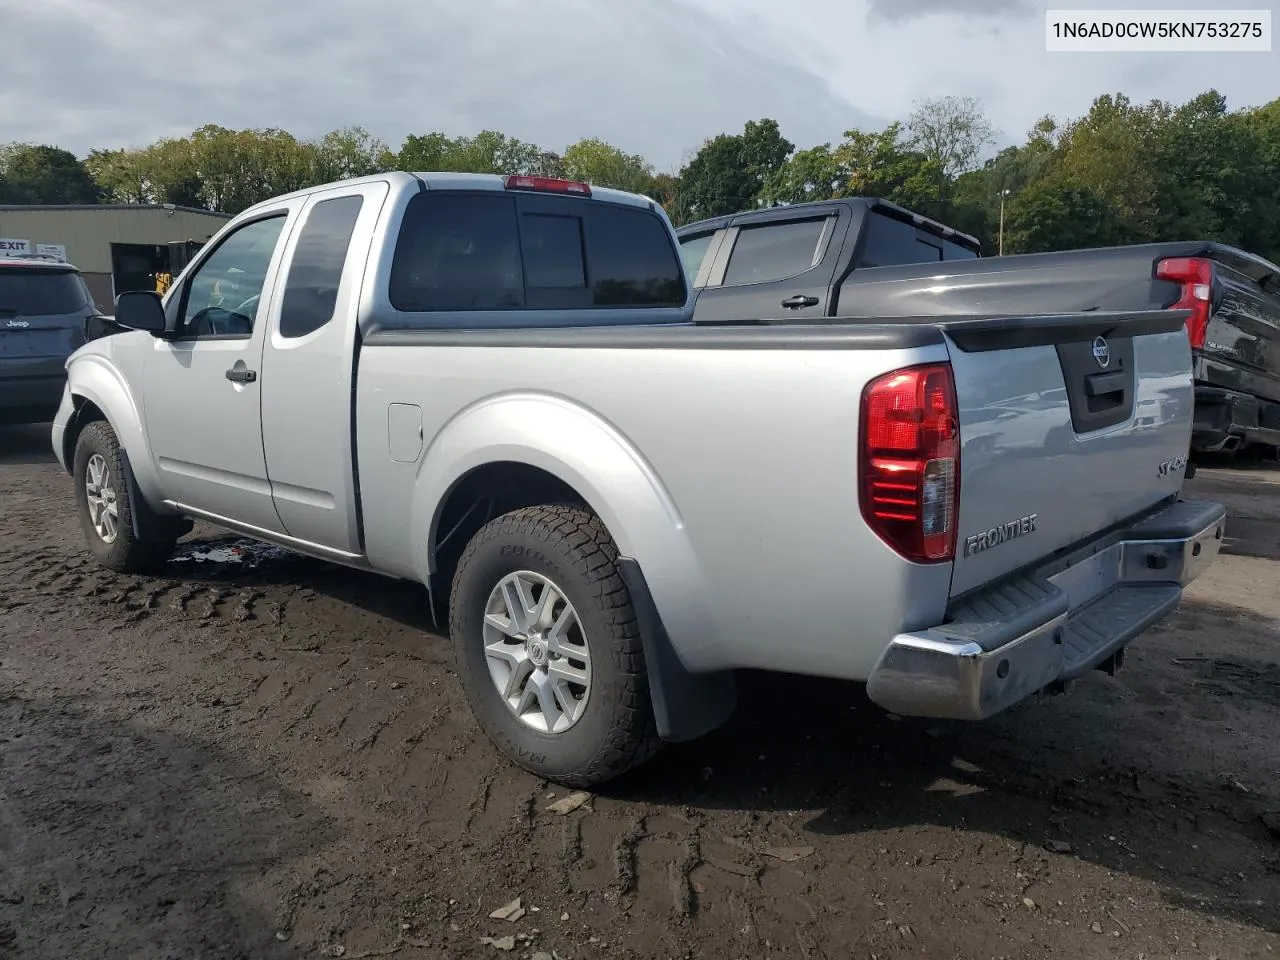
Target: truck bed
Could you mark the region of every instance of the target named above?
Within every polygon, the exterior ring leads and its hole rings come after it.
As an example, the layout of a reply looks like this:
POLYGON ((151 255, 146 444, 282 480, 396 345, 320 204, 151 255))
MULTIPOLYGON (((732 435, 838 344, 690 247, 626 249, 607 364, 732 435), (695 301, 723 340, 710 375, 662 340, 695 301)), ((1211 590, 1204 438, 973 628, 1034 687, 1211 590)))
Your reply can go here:
MULTIPOLYGON (((362 342, 356 417, 361 496, 367 504, 410 502, 424 462, 452 476, 454 457, 506 457, 523 462, 551 462, 558 448, 591 445, 601 470, 613 455, 642 464, 650 496, 659 489, 665 515, 649 518, 687 543, 687 552, 660 550, 652 533, 610 514, 607 497, 588 498, 607 520, 624 554, 650 556, 645 571, 690 669, 779 668, 777 638, 800 629, 806 639, 786 656, 796 673, 866 678, 879 652, 877 637, 940 621, 951 597, 964 594, 1176 496, 1181 472, 1159 473, 1158 466, 1185 452, 1192 400, 1182 314, 1157 311, 1120 315, 972 318, 909 317, 874 323, 857 318, 806 326, 757 324, 599 328, 448 330, 402 329, 371 322, 362 342), (858 501, 859 451, 856 416, 863 387, 875 375, 905 363, 950 361, 960 398, 961 480, 955 564, 905 564, 865 524, 858 501), (1067 383, 1090 373, 1068 358, 1065 375, 1058 350, 1104 334, 1131 345, 1124 374, 1129 383, 1116 416, 1101 428, 1074 419, 1067 383), (452 448, 463 420, 481 423, 530 417, 537 410, 526 440, 508 451, 452 448), (1036 517, 1034 534, 1010 540, 998 549, 965 549, 964 541, 1028 516, 1036 517), (742 597, 743 604, 701 613, 670 600, 690 593, 742 597), (850 621, 838 598, 853 577, 876 601, 850 621), (508 370, 529 355, 517 391, 510 392, 508 370), (778 571, 788 570, 788 589, 776 590, 778 571), (768 387, 803 381, 802 392, 768 387), (390 420, 385 401, 393 396, 398 406, 390 420)), ((366 550, 373 566, 424 577, 413 534, 422 521, 385 510, 365 511, 366 550)))

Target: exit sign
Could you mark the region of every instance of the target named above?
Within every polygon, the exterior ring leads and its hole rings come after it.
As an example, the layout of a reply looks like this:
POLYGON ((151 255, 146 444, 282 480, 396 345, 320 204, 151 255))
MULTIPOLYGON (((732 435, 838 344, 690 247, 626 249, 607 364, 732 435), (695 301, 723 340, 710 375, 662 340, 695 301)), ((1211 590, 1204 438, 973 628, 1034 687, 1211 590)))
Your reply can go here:
POLYGON ((30 242, 24 239, 0 238, 0 256, 17 253, 30 253, 30 242))

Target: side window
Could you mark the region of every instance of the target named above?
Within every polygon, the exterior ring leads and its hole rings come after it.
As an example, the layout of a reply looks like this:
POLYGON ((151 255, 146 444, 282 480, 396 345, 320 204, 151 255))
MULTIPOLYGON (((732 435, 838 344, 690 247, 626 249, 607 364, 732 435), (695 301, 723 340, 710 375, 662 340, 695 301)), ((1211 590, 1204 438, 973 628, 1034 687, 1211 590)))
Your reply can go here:
POLYGON ((511 196, 429 192, 415 195, 408 205, 398 238, 390 276, 389 298, 393 308, 403 311, 479 311, 521 309, 525 306, 524 283, 515 201, 511 196))
POLYGON ((823 235, 827 217, 804 220, 777 222, 753 226, 745 226, 740 230, 729 260, 723 282, 725 286, 781 280, 806 271, 813 265, 818 244, 823 235))
POLYGON ((301 230, 285 283, 279 324, 280 334, 287 338, 301 337, 320 329, 332 319, 340 283, 353 231, 363 204, 363 197, 356 195, 321 201, 312 207, 301 230))
POLYGON ((198 268, 186 287, 180 321, 181 336, 197 338, 220 336, 250 336, 270 262, 286 220, 285 213, 246 224, 228 236, 198 268))
POLYGON ((871 267, 913 264, 948 260, 976 258, 977 253, 929 232, 920 230, 912 224, 879 214, 873 214, 868 218, 864 246, 858 267, 871 267))
POLYGON ((696 280, 703 260, 715 235, 714 232, 682 238, 680 242, 680 251, 685 273, 688 277, 691 284, 696 280))
POLYGON ((592 288, 592 304, 596 307, 610 308, 680 306, 684 305, 686 290, 679 259, 668 228, 660 218, 644 210, 606 204, 591 204, 588 259, 592 288))

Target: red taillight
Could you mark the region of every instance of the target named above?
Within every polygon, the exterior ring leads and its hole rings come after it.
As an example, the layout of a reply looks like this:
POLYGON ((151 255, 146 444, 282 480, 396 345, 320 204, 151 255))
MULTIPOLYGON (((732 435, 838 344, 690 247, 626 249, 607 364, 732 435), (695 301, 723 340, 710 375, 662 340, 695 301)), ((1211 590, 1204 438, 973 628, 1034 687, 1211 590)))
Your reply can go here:
POLYGON ((1210 317, 1214 266, 1211 261, 1203 258, 1180 257, 1163 259, 1157 262, 1156 275, 1161 279, 1181 284, 1181 294, 1177 302, 1171 305, 1169 309, 1187 309, 1193 312, 1187 323, 1188 334, 1192 348, 1200 349, 1204 346, 1210 317))
POLYGON ((590 197, 591 193, 590 185, 585 182, 549 177, 518 175, 510 175, 505 177, 505 188, 511 190, 523 190, 570 194, 590 197))
POLYGON ((959 493, 959 458, 958 413, 953 375, 949 363, 906 368, 878 378, 863 390, 861 412, 861 461, 860 500, 863 517, 872 530, 907 560, 924 563, 947 561, 954 559, 959 493))

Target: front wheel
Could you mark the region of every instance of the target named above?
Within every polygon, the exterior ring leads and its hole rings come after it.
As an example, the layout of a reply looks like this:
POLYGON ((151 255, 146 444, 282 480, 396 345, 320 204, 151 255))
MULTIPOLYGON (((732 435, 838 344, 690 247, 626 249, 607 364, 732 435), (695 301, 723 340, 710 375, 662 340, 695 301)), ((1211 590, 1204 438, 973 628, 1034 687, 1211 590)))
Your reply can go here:
POLYGON ((517 510, 488 522, 467 545, 454 577, 450 608, 450 624, 457 668, 467 697, 482 728, 507 757, 529 772, 570 787, 590 787, 602 783, 649 759, 659 748, 643 651, 631 599, 616 567, 617 549, 601 521, 587 510, 566 506, 540 506, 517 510))
POLYGON ((140 540, 134 534, 132 508, 126 483, 123 459, 117 438, 109 424, 103 421, 95 421, 86 426, 78 437, 73 462, 73 475, 79 515, 89 551, 100 564, 120 572, 140 572, 162 564, 172 554, 177 538, 157 542, 140 540))

